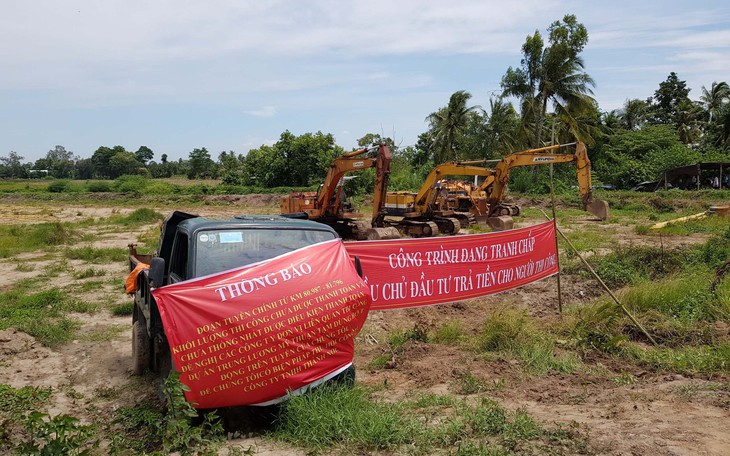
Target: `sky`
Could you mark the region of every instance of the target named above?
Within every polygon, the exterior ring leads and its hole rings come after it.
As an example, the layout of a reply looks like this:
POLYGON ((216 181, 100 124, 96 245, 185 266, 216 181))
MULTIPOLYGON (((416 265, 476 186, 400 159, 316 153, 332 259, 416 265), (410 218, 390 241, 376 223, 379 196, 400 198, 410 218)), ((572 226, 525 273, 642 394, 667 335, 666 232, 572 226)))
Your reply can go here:
POLYGON ((550 0, 497 1, 487 0, 306 0, 209 0, 204 2, 185 0, 36 0, 32 1, 0 0, 0 157, 15 151, 30 162, 42 157, 57 144, 86 159, 99 147, 121 145, 131 152, 146 144, 158 158, 165 152, 171 159, 184 158, 195 148, 206 147, 215 159, 221 150, 244 153, 263 144, 273 144, 286 129, 297 135, 319 131, 334 134, 337 143, 349 150, 367 132, 392 137, 399 146, 412 145, 427 126, 424 118, 446 104, 450 95, 460 89, 472 93, 471 103, 489 107, 489 97, 500 91, 500 80, 509 66, 519 66, 524 38, 538 30, 545 36, 549 24, 571 13, 588 28, 589 41, 584 51, 585 71, 595 79, 594 95, 603 111, 620 108, 627 98, 649 98, 672 70, 687 84, 695 101, 715 81, 730 81, 730 2, 717 1, 619 1, 601 2, 550 0))

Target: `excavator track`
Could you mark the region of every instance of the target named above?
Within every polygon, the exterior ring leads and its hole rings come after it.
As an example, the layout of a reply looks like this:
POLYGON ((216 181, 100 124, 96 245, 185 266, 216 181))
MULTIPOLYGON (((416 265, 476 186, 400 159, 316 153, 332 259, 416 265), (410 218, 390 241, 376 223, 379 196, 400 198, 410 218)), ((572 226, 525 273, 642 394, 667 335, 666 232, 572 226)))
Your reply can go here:
POLYGON ((438 227, 439 231, 444 234, 451 235, 457 234, 461 228, 461 224, 458 218, 452 217, 446 217, 442 218, 436 218, 434 221, 438 227))
POLYGON ((415 237, 429 237, 439 235, 439 227, 435 222, 427 221, 407 220, 407 219, 399 222, 397 226, 399 231, 407 235, 415 237))

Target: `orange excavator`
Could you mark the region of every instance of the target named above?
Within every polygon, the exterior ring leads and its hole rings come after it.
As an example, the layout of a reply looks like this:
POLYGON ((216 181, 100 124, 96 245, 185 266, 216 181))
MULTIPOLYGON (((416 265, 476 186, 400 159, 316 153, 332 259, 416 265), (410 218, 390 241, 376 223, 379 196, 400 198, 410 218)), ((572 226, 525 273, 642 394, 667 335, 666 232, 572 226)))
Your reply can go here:
POLYGON ((553 163, 568 163, 573 161, 576 165, 578 182, 584 210, 592 214, 601 220, 605 220, 609 215, 609 207, 606 201, 594 199, 592 194, 591 177, 591 168, 585 144, 581 142, 561 144, 516 152, 504 157, 480 185, 467 197, 457 198, 457 210, 463 210, 468 209, 476 215, 482 215, 486 213, 487 223, 493 228, 499 230, 510 229, 513 225, 511 216, 519 215, 519 206, 507 204, 504 200, 509 179, 510 169, 517 167, 543 165, 553 163), (555 150, 576 145, 574 153, 551 153, 555 150))
POLYGON ((385 226, 384 219, 386 214, 383 208, 390 174, 391 151, 385 143, 370 148, 355 150, 335 159, 330 166, 324 181, 317 192, 295 192, 281 198, 281 214, 290 217, 308 219, 327 224, 335 229, 342 238, 362 240, 367 239, 389 239, 401 237, 396 228, 385 226), (372 218, 370 223, 358 220, 347 202, 343 186, 344 177, 346 173, 375 167, 376 176, 372 218))
POLYGON ((448 207, 446 189, 442 184, 441 179, 445 176, 453 175, 470 176, 492 176, 495 171, 475 165, 484 161, 472 161, 468 162, 449 162, 438 165, 429 173, 418 193, 406 192, 387 192, 385 210, 389 216, 403 216, 403 219, 396 223, 397 228, 407 234, 414 236, 432 236, 439 233, 448 234, 455 234, 459 232, 460 228, 475 223, 476 219, 468 210, 464 211, 455 210, 448 207))

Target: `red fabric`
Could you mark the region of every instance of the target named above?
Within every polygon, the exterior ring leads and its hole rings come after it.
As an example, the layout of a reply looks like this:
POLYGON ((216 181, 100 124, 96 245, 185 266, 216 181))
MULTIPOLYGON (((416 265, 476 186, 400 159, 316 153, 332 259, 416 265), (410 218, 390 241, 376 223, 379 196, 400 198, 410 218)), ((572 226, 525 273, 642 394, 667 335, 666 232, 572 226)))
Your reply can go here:
POLYGON ((346 243, 346 247, 350 257, 359 256, 362 265, 365 281, 369 286, 372 298, 371 310, 377 310, 412 307, 450 302, 493 294, 519 287, 552 275, 558 272, 554 225, 552 221, 538 225, 514 230, 474 235, 346 243))
POLYGON ((352 363, 354 353, 354 338, 359 332, 367 316, 370 303, 369 289, 357 274, 341 242, 337 240, 311 246, 259 264, 159 288, 153 291, 181 381, 191 389, 185 397, 197 407, 206 408, 254 404, 275 399, 318 380, 352 363))

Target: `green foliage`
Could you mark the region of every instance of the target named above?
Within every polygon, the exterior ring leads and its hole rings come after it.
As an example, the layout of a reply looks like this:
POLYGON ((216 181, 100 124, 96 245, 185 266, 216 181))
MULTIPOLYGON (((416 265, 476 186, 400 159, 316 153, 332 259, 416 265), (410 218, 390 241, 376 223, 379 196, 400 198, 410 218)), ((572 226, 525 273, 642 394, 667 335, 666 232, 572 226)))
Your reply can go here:
POLYGON ((164 381, 163 392, 166 398, 167 408, 167 414, 165 415, 163 441, 163 450, 167 453, 178 451, 182 456, 199 455, 214 455, 223 438, 223 427, 215 411, 210 412, 203 415, 203 422, 194 426, 192 420, 198 418, 198 413, 185 398, 184 392, 191 391, 186 385, 180 382, 178 373, 174 371, 164 381))
POLYGON ((48 191, 52 193, 58 193, 67 192, 71 187, 71 182, 67 180, 55 180, 48 185, 48 191))
POLYGON ((143 176, 137 175, 121 175, 115 179, 113 186, 114 190, 120 193, 126 194, 137 195, 145 193, 147 185, 149 184, 149 180, 143 176))
POLYGON ((83 279, 93 277, 97 277, 106 275, 107 271, 102 269, 88 268, 87 269, 75 272, 73 275, 75 279, 83 279))
POLYGON ((20 452, 27 455, 50 456, 79 456, 92 454, 90 449, 98 447, 100 441, 94 440, 95 427, 87 425, 82 425, 79 419, 65 414, 53 416, 38 412, 30 412, 25 420, 26 431, 28 435, 28 441, 20 446, 20 452))
POLYGON ((674 272, 680 271, 691 259, 686 248, 664 249, 648 246, 630 246, 626 247, 620 247, 609 255, 589 257, 588 261, 608 286, 613 288, 659 278, 664 277, 674 272))
POLYGON ((401 352, 406 342, 411 341, 427 342, 428 338, 427 333, 420 327, 417 326, 413 328, 405 331, 394 331, 389 337, 388 343, 393 351, 397 353, 401 352))
POLYGON ((108 192, 112 191, 112 184, 107 181, 89 181, 86 186, 87 190, 92 193, 103 192, 108 192))

